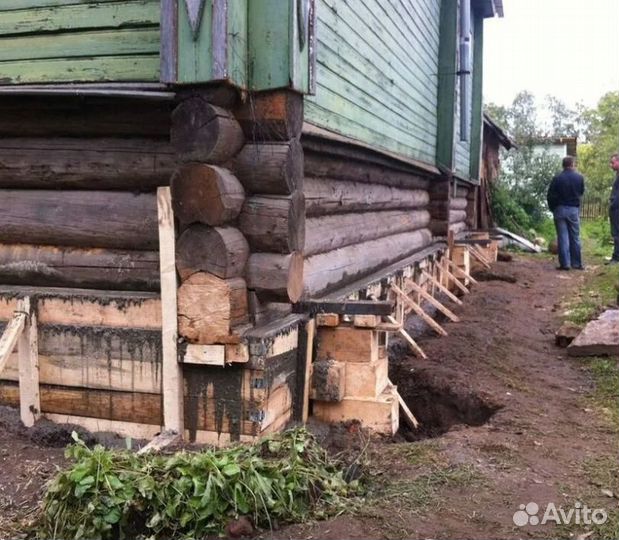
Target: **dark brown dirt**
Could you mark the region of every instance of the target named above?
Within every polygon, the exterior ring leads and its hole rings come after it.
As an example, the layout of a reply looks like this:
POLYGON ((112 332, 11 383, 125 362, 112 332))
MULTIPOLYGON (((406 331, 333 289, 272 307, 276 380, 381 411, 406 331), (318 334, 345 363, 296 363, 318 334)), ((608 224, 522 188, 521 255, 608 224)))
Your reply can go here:
MULTIPOLYGON (((572 506, 581 494, 590 491, 593 483, 583 470, 584 461, 618 456, 619 444, 616 430, 588 399, 594 385, 589 372, 554 344, 554 333, 560 324, 561 300, 582 286, 586 273, 558 273, 550 260, 515 257, 513 262, 497 263, 492 270, 514 276, 518 282, 488 281, 477 284, 461 306, 448 306, 462 318, 460 323, 441 322, 450 335, 438 339, 429 331, 416 338, 430 358, 424 362, 411 355, 403 343, 392 341, 390 376, 424 427, 416 434, 404 429, 394 438, 369 441, 357 424, 316 428, 319 439, 334 453, 344 451, 368 461, 372 479, 367 498, 353 513, 325 521, 291 526, 263 533, 262 538, 380 539, 385 538, 554 538, 560 535, 553 525, 517 528, 511 518, 521 503, 536 502, 542 507, 551 502, 572 506)), ((16 414, 0 410, 0 538, 17 538, 34 513, 41 495, 43 484, 63 461, 57 433, 32 437, 15 422, 16 414)), ((590 507, 615 508, 618 501, 602 495, 586 500, 590 507)), ((411 330, 419 329, 418 322, 411 321, 411 330)))
MULTIPOLYGON (((543 509, 549 502, 570 507, 586 492, 598 494, 587 501, 589 506, 616 510, 617 500, 606 498, 583 471, 583 462, 609 457, 616 460, 619 449, 617 430, 587 400, 594 386, 590 373, 554 344, 554 333, 560 325, 561 302, 581 287, 586 276, 581 273, 558 273, 550 260, 514 256, 513 262, 500 262, 492 267, 496 273, 514 276, 516 283, 489 281, 478 283, 464 300, 464 306, 450 306, 462 320, 458 323, 441 322, 450 335, 437 339, 430 331, 417 338, 430 360, 420 360, 411 355, 402 343, 391 344, 390 376, 423 426, 417 434, 403 428, 394 440, 373 442, 368 453, 383 485, 401 485, 427 473, 428 463, 439 463, 450 470, 473 471, 473 478, 445 483, 431 501, 409 508, 411 484, 396 497, 385 497, 382 503, 368 497, 367 506, 353 516, 341 516, 329 521, 290 527, 263 536, 267 538, 377 539, 384 538, 555 538, 560 534, 555 525, 516 527, 512 518, 519 505, 534 501, 543 509), (417 447, 426 447, 429 442, 433 451, 427 464, 410 460, 417 447), (441 435, 431 441, 405 442, 441 435)), ((409 321, 412 332, 419 328, 418 323, 409 321)), ((575 535, 588 531, 584 525, 575 535)), ((380 488, 374 495, 382 497, 380 488)))

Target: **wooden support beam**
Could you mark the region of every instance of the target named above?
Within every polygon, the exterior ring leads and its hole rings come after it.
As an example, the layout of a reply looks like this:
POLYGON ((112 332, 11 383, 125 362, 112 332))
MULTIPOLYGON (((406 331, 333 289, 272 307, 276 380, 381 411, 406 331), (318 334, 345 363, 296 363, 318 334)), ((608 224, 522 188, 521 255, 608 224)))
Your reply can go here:
POLYGON ((423 298, 429 302, 450 319, 454 322, 459 322, 460 318, 436 299, 420 287, 417 283, 410 279, 406 283, 411 286, 413 290, 419 294, 423 298))
POLYGON ((143 455, 148 453, 161 451, 167 447, 180 441, 181 437, 178 432, 165 430, 160 433, 145 446, 137 451, 137 455, 143 455))
POLYGON ((157 195, 159 234, 162 328, 162 382, 163 404, 163 417, 165 429, 183 434, 183 396, 184 388, 183 383, 182 368, 177 359, 177 340, 178 336, 177 317, 177 281, 175 263, 175 243, 174 218, 171 201, 170 188, 166 186, 158 188, 157 195))
POLYGON ((451 269, 452 269, 454 274, 459 276, 462 278, 467 279, 471 281, 471 283, 476 284, 479 282, 471 276, 471 275, 467 273, 454 263, 451 259, 447 258, 448 264, 451 269))
POLYGON ((334 327, 338 326, 340 322, 340 315, 335 313, 316 313, 316 322, 317 326, 321 326, 334 327))
MULTIPOLYGON (((419 357, 423 359, 427 359, 427 356, 421 348, 408 333, 404 328, 400 328, 398 331, 403 338, 408 342, 412 349, 415 354, 419 357)), ((395 325, 399 324, 397 320, 392 316, 387 316, 388 320, 395 325)))
POLYGON ((450 291, 445 287, 439 283, 429 274, 425 271, 422 270, 422 275, 435 284, 437 288, 447 296, 454 302, 459 305, 462 305, 463 302, 458 298, 450 291))
POLYGON ((16 346, 25 326, 27 317, 27 313, 22 311, 20 312, 16 311, 14 316, 10 321, 0 339, 0 372, 1 374, 9 358, 16 346))
POLYGON ((306 333, 307 339, 305 365, 304 386, 303 396, 302 417, 302 421, 305 425, 309 416, 310 386, 312 371, 313 349, 313 344, 316 327, 316 322, 314 319, 310 319, 306 324, 306 333))
POLYGON ((23 424, 27 427, 31 427, 40 416, 41 408, 40 401, 37 321, 36 314, 32 309, 29 296, 18 302, 17 310, 20 315, 26 314, 24 329, 21 333, 18 343, 19 385, 20 405, 20 416, 23 424))
POLYGON ((433 329, 440 335, 447 336, 447 332, 433 319, 424 311, 422 307, 412 300, 404 291, 394 284, 390 285, 390 287, 407 305, 433 329))
MULTIPOLYGON (((402 410, 405 422, 407 423, 410 428, 415 430, 419 428, 420 423, 419 422, 410 410, 406 403, 400 394, 400 393, 396 391, 400 408, 402 410)), ((393 386, 390 380, 389 384, 393 386)))
POLYGON ((491 267, 489 263, 485 257, 479 250, 476 246, 470 245, 469 248, 469 252, 487 269, 491 269, 491 267))
POLYGON ((445 269, 445 272, 449 279, 448 283, 452 281, 464 294, 469 294, 470 292, 466 286, 458 280, 456 276, 449 271, 450 270, 445 269))
POLYGON ((321 313, 332 313, 342 315, 372 315, 387 316, 392 314, 394 307, 393 303, 388 301, 360 300, 325 301, 317 300, 308 300, 295 303, 293 307, 293 312, 314 314, 321 313))

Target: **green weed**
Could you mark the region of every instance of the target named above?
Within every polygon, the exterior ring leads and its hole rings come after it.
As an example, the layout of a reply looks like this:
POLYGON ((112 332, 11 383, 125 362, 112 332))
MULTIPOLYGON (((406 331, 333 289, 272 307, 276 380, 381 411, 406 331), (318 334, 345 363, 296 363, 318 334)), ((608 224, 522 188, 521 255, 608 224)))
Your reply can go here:
POLYGON ((305 429, 298 429, 268 438, 255 445, 193 453, 181 452, 171 455, 138 455, 125 451, 111 451, 100 446, 90 449, 74 435, 75 443, 66 450, 67 457, 75 461, 73 467, 59 473, 49 487, 45 499, 39 537, 73 539, 150 538, 201 538, 211 534, 221 534, 228 522, 241 516, 249 516, 257 526, 270 527, 273 521, 292 522, 335 514, 343 510, 345 500, 359 492, 359 481, 347 482, 343 473, 305 429))

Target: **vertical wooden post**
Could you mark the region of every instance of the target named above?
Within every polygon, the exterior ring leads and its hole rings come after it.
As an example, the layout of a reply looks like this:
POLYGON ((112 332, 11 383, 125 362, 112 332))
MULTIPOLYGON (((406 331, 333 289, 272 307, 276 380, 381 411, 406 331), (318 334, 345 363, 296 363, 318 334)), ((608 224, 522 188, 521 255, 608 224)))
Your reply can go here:
POLYGON ((182 367, 178 362, 177 353, 177 338, 178 334, 177 319, 177 281, 175 265, 175 243, 174 220, 169 186, 158 187, 157 195, 159 234, 161 292, 162 326, 162 384, 164 429, 170 431, 174 431, 182 436, 184 427, 183 423, 184 413, 183 408, 184 391, 182 367))
POLYGON ((310 384, 312 373, 313 345, 315 333, 316 323, 315 319, 310 319, 306 324, 306 330, 305 328, 307 339, 306 349, 305 368, 304 388, 303 397, 303 403, 302 418, 303 424, 307 422, 309 415, 309 406, 310 384))
POLYGON ((36 315, 32 309, 29 296, 19 301, 17 310, 27 314, 24 327, 18 342, 20 416, 23 423, 26 427, 31 427, 40 416, 39 366, 38 355, 38 344, 36 315))

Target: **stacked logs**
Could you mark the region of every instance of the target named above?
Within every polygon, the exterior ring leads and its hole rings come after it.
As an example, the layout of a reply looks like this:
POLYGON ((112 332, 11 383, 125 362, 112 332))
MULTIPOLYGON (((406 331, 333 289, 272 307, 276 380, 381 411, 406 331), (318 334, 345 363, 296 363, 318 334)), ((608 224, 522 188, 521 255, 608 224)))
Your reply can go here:
POLYGON ((474 190, 463 184, 454 184, 452 178, 444 178, 432 185, 431 193, 430 210, 432 218, 431 230, 435 236, 446 237, 450 231, 456 234, 471 228, 470 217, 474 209, 474 200, 470 199, 474 196, 474 190))
POLYGON ((306 218, 304 276, 304 296, 315 297, 343 286, 372 272, 407 256, 429 244, 432 238, 430 230, 428 179, 380 158, 373 160, 371 152, 361 152, 348 146, 304 135, 305 171, 304 189, 306 205, 306 218))
POLYGON ((247 268, 247 276, 252 314, 256 321, 267 305, 281 313, 282 303, 297 302, 303 291, 303 252, 306 244, 305 201, 303 191, 303 150, 299 141, 303 118, 303 97, 293 92, 279 91, 252 95, 247 103, 235 112, 249 142, 230 162, 230 167, 242 184, 247 194, 238 221, 239 228, 247 240, 251 251, 247 268))
POLYGON ((244 144, 244 136, 239 124, 227 110, 211 104, 199 95, 192 95, 180 103, 172 113, 171 141, 181 162, 171 178, 172 203, 179 231, 176 248, 176 265, 181 284, 178 290, 178 332, 187 342, 204 345, 238 343, 240 338, 232 333, 234 329, 248 322, 247 299, 245 273, 249 252, 247 241, 237 227, 236 222, 245 200, 245 193, 242 185, 230 171, 220 165, 235 155, 244 144))
POLYGON ((117 290, 152 291, 159 290, 159 267, 155 188, 167 184, 174 165, 173 152, 166 138, 169 122, 169 104, 130 100, 113 102, 100 98, 38 97, 12 96, 3 99, 0 109, 0 283, 10 285, 106 289, 117 290))

